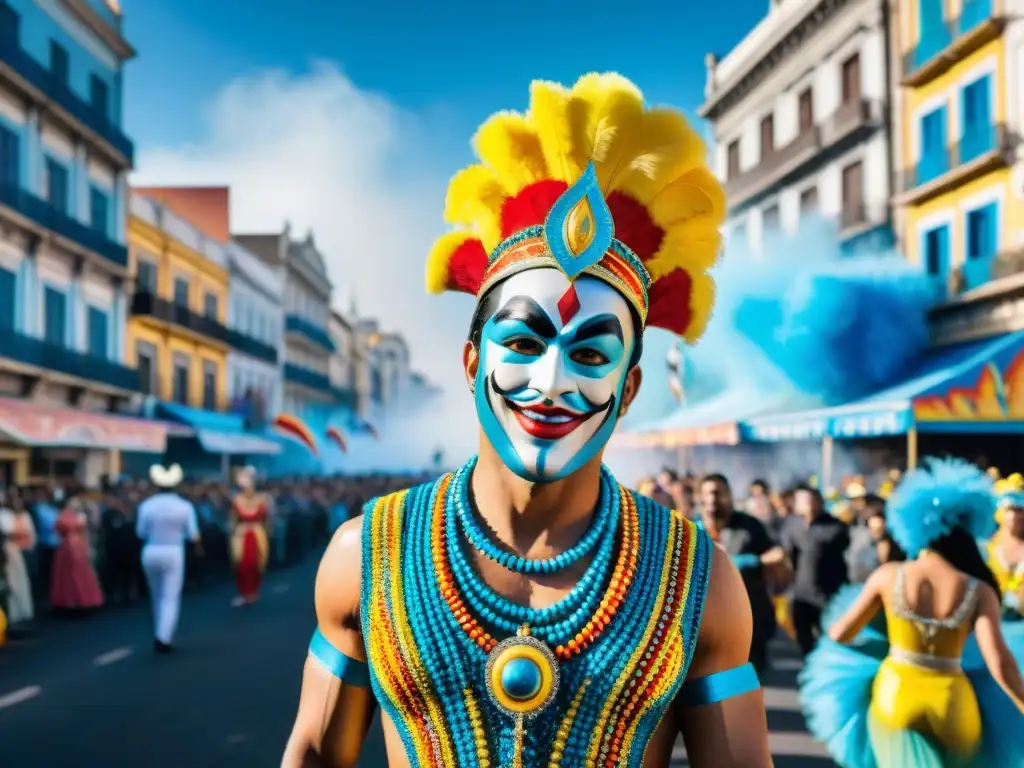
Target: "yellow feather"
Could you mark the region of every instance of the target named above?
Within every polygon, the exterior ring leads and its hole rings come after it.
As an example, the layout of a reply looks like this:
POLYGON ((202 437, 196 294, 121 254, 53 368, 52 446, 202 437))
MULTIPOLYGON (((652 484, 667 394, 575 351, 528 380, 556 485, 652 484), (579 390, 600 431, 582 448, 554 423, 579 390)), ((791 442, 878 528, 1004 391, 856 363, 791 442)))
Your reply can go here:
POLYGON ((706 167, 698 167, 688 171, 665 187, 649 202, 648 207, 654 221, 664 229, 681 222, 697 218, 706 218, 712 221, 719 227, 724 220, 726 209, 725 195, 722 186, 706 167))
POLYGON ((548 171, 540 141, 533 126, 523 115, 512 112, 502 112, 493 116, 484 123, 473 138, 473 146, 479 158, 493 170, 506 195, 513 196, 530 184, 548 177, 548 171))
POLYGON ((448 290, 449 262, 454 252, 464 243, 473 239, 473 234, 463 231, 454 231, 443 234, 435 241, 428 254, 425 273, 426 289, 430 294, 440 294, 448 290))
POLYGON ((575 150, 573 133, 569 115, 569 92, 560 85, 543 81, 533 81, 530 90, 530 108, 528 118, 535 129, 539 138, 548 170, 552 178, 572 184, 580 177, 585 167, 573 161, 575 150))
POLYGON ((610 188, 626 192, 639 201, 646 204, 666 186, 683 173, 702 164, 706 156, 706 147, 681 113, 666 109, 654 109, 646 112, 643 117, 642 128, 635 144, 631 147, 625 158, 627 162, 620 165, 610 183, 610 188))
POLYGON ((721 252, 722 236, 717 226, 711 223, 698 221, 693 223, 677 225, 666 230, 659 249, 653 258, 645 263, 652 280, 655 281, 681 267, 692 273, 705 271, 715 264, 721 252))
POLYGON ((704 274, 691 275, 692 281, 690 301, 691 315, 691 321, 683 335, 684 340, 690 344, 696 343, 703 334, 710 319, 715 300, 715 284, 710 275, 704 274))
POLYGON ((641 92, 628 80, 620 75, 591 73, 580 78, 572 89, 573 101, 585 106, 578 110, 582 117, 578 132, 587 138, 587 148, 594 162, 600 186, 606 193, 610 191, 610 182, 618 167, 623 164, 625 155, 634 143, 642 125, 643 113, 643 98, 641 92))
POLYGON ((474 165, 463 169, 454 176, 449 184, 445 203, 444 218, 448 223, 467 227, 475 231, 484 243, 488 251, 497 246, 500 241, 500 220, 502 204, 505 198, 504 191, 492 169, 482 165, 474 165))

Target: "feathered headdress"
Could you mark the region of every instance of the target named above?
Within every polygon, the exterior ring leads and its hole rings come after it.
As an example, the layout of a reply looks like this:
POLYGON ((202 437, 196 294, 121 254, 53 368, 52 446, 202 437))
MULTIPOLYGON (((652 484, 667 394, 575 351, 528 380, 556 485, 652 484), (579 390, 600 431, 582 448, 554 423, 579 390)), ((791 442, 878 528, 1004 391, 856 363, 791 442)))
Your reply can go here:
POLYGON ((994 531, 994 515, 996 507, 992 479, 974 465, 959 459, 931 459, 924 460, 922 467, 906 473, 887 502, 887 523, 896 542, 910 557, 914 557, 936 540, 957 527, 963 528, 976 539, 988 538, 994 531))
MULTIPOLYGON (((706 147, 682 114, 672 109, 645 108, 640 90, 618 74, 587 74, 571 90, 550 82, 533 82, 528 113, 502 112, 491 117, 477 132, 473 145, 481 163, 464 168, 449 182, 444 219, 457 228, 437 239, 429 254, 426 275, 428 292, 439 293, 450 290, 480 297, 499 280, 526 269, 547 266, 560 268, 571 279, 584 274, 604 280, 622 293, 646 325, 664 328, 693 342, 702 334, 714 302, 714 284, 708 272, 717 259, 721 243, 719 228, 725 216, 724 191, 705 164, 706 147)), ((572 288, 564 298, 568 306, 575 301, 572 288)))

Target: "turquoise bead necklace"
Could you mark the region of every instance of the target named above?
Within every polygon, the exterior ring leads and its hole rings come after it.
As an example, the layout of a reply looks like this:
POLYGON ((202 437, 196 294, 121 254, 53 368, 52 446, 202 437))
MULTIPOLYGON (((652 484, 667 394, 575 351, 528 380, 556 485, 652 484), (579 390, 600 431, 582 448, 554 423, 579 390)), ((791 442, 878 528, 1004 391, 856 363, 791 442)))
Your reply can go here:
MULTIPOLYGON (((469 479, 476 464, 475 456, 462 469, 465 473, 456 499, 457 511, 464 533, 474 547, 487 557, 513 572, 523 574, 554 573, 566 569, 591 553, 609 526, 612 509, 606 494, 599 502, 597 514, 595 514, 590 526, 579 542, 556 556, 544 559, 528 559, 502 549, 491 540, 479 525, 472 512, 472 506, 469 499, 469 479)), ((602 466, 602 480, 609 474, 602 466)))
MULTIPOLYGON (((512 635, 524 624, 529 625, 531 634, 554 646, 566 643, 590 620, 602 597, 602 589, 609 577, 618 538, 617 533, 620 513, 619 496, 614 480, 607 471, 602 471, 601 484, 597 515, 605 518, 604 533, 597 541, 597 550, 591 563, 569 594, 551 606, 537 609, 514 603, 491 589, 476 572, 463 549, 458 525, 470 515, 469 481, 471 466, 466 466, 456 472, 450 485, 448 502, 457 512, 446 516, 446 537, 449 542, 449 558, 456 583, 479 617, 487 624, 512 635)), ((461 532, 473 543, 464 528, 461 532)))

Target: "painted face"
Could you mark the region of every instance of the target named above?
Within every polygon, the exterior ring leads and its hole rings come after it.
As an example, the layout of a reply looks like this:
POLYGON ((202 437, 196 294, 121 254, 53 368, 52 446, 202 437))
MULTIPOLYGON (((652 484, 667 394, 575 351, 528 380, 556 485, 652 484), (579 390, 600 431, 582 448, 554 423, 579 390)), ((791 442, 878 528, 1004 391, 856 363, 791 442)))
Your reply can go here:
POLYGON ((548 482, 568 476, 594 457, 607 442, 616 424, 628 367, 636 340, 629 305, 612 287, 594 278, 580 277, 573 286, 559 269, 528 270, 511 277, 493 290, 498 291, 496 310, 483 329, 475 392, 477 414, 491 444, 512 472, 533 482, 548 482), (574 286, 575 302, 567 293, 574 286))

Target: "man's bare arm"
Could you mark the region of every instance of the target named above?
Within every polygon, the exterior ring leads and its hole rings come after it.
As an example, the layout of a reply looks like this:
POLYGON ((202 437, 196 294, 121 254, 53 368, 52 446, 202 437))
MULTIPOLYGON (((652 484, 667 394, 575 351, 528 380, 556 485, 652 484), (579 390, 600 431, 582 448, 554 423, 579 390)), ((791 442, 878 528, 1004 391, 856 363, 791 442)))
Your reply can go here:
POLYGON ((315 604, 318 625, 304 667, 298 714, 282 760, 282 768, 355 768, 373 714, 374 700, 369 685, 365 653, 359 620, 362 549, 361 532, 363 517, 359 516, 345 523, 335 534, 321 562, 316 579, 315 604))
POLYGON ((675 711, 686 746, 690 765, 694 768, 772 768, 773 764, 769 749, 767 723, 763 694, 752 667, 748 664, 753 626, 750 604, 742 578, 724 550, 716 546, 697 645, 685 684, 677 700, 675 711))

